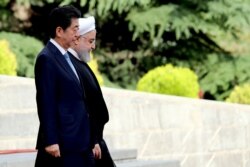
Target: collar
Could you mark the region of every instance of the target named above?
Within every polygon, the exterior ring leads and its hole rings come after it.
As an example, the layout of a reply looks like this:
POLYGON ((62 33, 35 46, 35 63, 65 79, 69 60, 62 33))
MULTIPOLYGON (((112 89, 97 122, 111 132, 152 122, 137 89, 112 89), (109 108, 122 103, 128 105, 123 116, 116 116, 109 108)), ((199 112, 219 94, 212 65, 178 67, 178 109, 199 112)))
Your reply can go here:
POLYGON ((68 52, 69 52, 76 58, 81 61, 77 53, 74 49, 70 48, 69 47, 68 52))
POLYGON ((61 53, 63 56, 66 52, 66 50, 59 45, 55 40, 51 38, 50 41, 50 42, 56 46, 56 47, 61 53))

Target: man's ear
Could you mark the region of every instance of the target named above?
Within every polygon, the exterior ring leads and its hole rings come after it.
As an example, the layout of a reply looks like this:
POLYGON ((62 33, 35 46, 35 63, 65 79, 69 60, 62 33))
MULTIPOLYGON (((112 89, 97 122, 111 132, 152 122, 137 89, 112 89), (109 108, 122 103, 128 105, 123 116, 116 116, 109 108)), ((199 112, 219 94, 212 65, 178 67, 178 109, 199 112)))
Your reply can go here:
POLYGON ((56 36, 61 37, 62 37, 62 35, 64 31, 61 27, 57 27, 56 30, 56 36))

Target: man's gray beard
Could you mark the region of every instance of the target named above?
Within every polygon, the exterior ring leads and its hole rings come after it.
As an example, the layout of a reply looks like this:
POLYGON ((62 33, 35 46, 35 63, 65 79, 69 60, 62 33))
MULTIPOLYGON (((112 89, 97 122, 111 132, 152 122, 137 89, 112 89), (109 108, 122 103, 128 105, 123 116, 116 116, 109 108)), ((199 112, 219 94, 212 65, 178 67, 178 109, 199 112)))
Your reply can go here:
POLYGON ((89 62, 91 58, 89 53, 87 52, 82 52, 84 53, 80 56, 80 60, 85 62, 85 63, 89 62))

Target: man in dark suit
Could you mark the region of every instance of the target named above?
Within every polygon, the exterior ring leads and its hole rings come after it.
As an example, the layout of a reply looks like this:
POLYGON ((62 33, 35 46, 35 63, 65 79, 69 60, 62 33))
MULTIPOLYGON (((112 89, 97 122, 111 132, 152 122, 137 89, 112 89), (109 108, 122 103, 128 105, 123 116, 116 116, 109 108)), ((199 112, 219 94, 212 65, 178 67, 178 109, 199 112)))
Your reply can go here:
POLYGON ((38 151, 35 166, 38 167, 93 167, 93 154, 91 146, 89 112, 87 110, 85 93, 80 81, 77 73, 67 53, 67 50, 72 42, 76 39, 78 35, 79 23, 78 19, 81 15, 78 9, 71 6, 64 6, 53 9, 49 16, 50 36, 51 38, 47 44, 37 57, 35 67, 35 81, 37 93, 36 99, 37 103, 38 115, 40 123, 36 147, 38 151))
POLYGON ((71 46, 68 50, 70 53, 70 57, 79 75, 79 79, 80 79, 85 91, 85 94, 88 107, 89 107, 91 127, 91 137, 93 142, 92 144, 96 167, 114 167, 115 165, 111 157, 107 146, 103 138, 103 134, 104 126, 109 120, 108 110, 105 103, 100 86, 94 74, 87 64, 88 61, 90 61, 90 53, 95 47, 96 32, 95 25, 95 20, 93 16, 85 18, 79 18, 79 37, 73 42, 71 46))

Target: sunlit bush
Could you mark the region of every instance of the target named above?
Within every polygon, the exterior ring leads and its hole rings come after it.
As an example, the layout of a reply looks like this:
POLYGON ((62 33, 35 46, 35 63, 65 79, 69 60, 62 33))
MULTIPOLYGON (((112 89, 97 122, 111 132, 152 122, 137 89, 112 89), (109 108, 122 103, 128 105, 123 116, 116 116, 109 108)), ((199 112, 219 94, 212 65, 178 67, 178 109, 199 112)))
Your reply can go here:
POLYGON ((98 66, 96 58, 95 60, 93 55, 91 52, 91 60, 88 64, 94 73, 100 85, 103 85, 104 83, 103 78, 99 71, 98 70, 98 66))
POLYGON ((0 74, 12 75, 16 75, 16 71, 17 65, 15 54, 10 51, 8 42, 5 40, 0 40, 0 74))
POLYGON ((23 35, 17 33, 1 32, 0 33, 0 39, 3 39, 8 41, 10 48, 11 51, 16 55, 17 65, 17 75, 20 76, 29 77, 33 77, 34 75, 34 65, 35 59, 37 55, 41 50, 43 46, 42 42, 32 37, 23 35))
POLYGON ((137 90, 142 91, 164 94, 182 96, 189 97, 198 98, 199 89, 199 85, 197 80, 197 76, 194 72, 187 68, 177 67, 173 67, 172 65, 168 64, 167 65, 154 68, 144 75, 139 81, 137 85, 137 90))
POLYGON ((250 104, 250 84, 248 83, 249 84, 245 84, 241 86, 236 86, 229 96, 226 100, 228 102, 236 103, 245 104, 250 104))

